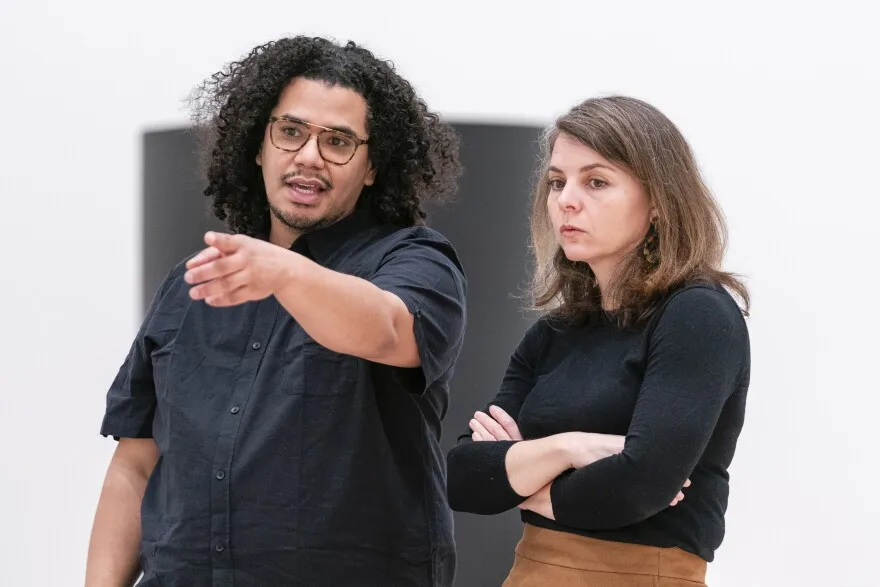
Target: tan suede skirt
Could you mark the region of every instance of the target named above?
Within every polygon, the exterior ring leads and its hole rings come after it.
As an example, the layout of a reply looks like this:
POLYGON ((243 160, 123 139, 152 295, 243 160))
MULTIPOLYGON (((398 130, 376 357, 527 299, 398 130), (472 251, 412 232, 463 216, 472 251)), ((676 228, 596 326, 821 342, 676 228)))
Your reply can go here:
POLYGON ((706 561, 697 556, 677 548, 661 548, 599 540, 525 524, 524 534, 517 546, 514 564, 502 587, 705 587, 706 561))

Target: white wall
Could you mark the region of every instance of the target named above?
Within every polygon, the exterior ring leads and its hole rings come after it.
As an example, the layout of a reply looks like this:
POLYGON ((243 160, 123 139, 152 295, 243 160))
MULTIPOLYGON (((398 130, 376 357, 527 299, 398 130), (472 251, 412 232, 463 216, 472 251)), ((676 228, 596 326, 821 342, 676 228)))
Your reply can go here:
POLYGON ((673 118, 688 136, 730 219, 729 267, 746 275, 754 291, 753 380, 747 424, 733 469, 728 537, 709 573, 713 587, 772 585, 861 586, 880 584, 874 572, 880 509, 876 495, 876 443, 880 388, 875 374, 880 286, 877 270, 880 211, 876 163, 880 130, 879 45, 866 12, 839 2, 811 10, 799 2, 780 7, 742 2, 671 4, 541 0, 516 13, 509 3, 441 2, 240 2, 236 1, 128 3, 104 1, 4 1, 0 7, 0 188, 4 225, 0 232, 1 418, 0 429, 0 584, 19 587, 81 584, 92 514, 113 442, 98 437, 105 391, 137 327, 139 296, 139 134, 146 127, 182 123, 181 100, 197 82, 257 44, 288 33, 310 32, 360 40, 394 60, 434 107, 452 118, 545 121, 585 96, 609 92, 628 93, 651 101, 673 118))

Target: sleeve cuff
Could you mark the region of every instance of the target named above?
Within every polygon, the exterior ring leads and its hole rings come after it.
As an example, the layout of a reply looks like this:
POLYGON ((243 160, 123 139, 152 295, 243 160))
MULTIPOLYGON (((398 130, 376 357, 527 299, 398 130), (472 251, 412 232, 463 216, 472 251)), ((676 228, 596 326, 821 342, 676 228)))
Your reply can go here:
POLYGON ((404 304, 413 318, 413 326, 420 362, 420 368, 424 381, 420 388, 411 390, 415 392, 424 393, 443 376, 444 372, 432 349, 432 341, 428 331, 428 327, 425 323, 426 319, 416 301, 404 291, 390 287, 387 291, 397 296, 404 304))
POLYGON ((515 441, 475 442, 468 441, 452 449, 449 454, 448 491, 451 506, 453 510, 486 515, 501 513, 515 507, 524 502, 527 498, 516 493, 510 485, 506 470, 506 454, 515 441))
POLYGON ((567 498, 568 482, 569 478, 575 469, 571 469, 562 473, 551 482, 550 489, 550 497, 553 509, 554 518, 561 523, 565 524, 565 520, 571 519, 568 509, 570 502, 567 498))
POLYGON ((116 438, 152 438, 153 418, 155 410, 155 396, 139 396, 135 397, 109 397, 107 409, 100 430, 100 434, 105 437, 112 436, 116 438))

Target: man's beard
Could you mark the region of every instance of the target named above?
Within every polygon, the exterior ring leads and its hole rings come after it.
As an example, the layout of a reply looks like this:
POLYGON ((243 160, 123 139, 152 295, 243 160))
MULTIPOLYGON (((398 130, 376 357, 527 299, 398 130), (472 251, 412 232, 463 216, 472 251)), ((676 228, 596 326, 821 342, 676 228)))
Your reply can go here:
POLYGON ((293 212, 282 210, 270 201, 269 206, 271 214, 283 224, 289 228, 302 234, 316 231, 327 227, 339 221, 344 215, 338 211, 332 211, 326 216, 317 218, 311 217, 301 216, 293 212))

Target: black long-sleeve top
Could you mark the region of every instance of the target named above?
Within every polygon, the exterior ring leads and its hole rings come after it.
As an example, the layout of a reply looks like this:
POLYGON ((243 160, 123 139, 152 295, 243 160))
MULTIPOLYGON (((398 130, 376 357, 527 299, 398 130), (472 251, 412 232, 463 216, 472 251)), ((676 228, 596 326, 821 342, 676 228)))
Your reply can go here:
MULTIPOLYGON (((729 487, 728 471, 743 424, 750 370, 749 336, 743 316, 732 297, 722 287, 698 283, 673 292, 647 323, 622 330, 605 314, 585 326, 567 326, 552 318, 541 318, 528 331, 513 354, 499 392, 491 403, 507 411, 517 422, 525 441, 570 431, 626 435, 624 451, 579 469, 565 471, 553 481, 550 492, 555 521, 524 509, 522 520, 534 525, 612 541, 667 547, 677 546, 710 562, 723 538, 729 487), (673 508, 669 504, 689 477, 692 482, 685 499, 673 508)), ((472 442, 468 429, 448 455, 448 496, 453 510, 482 514, 499 514, 526 501, 510 488, 504 460, 514 441, 472 442)))

